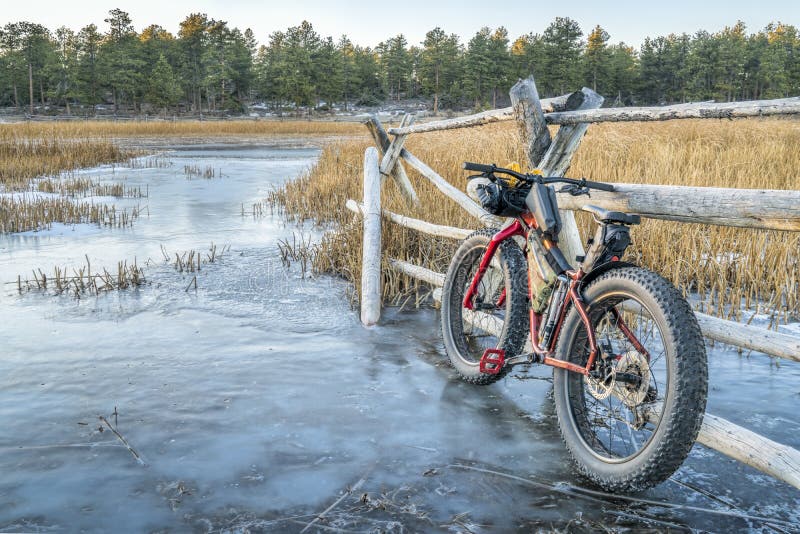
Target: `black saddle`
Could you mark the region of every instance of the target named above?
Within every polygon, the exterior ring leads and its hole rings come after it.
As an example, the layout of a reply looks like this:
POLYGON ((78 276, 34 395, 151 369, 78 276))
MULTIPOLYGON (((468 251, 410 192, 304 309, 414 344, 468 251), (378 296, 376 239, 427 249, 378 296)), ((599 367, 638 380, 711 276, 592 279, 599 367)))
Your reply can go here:
POLYGON ((594 215, 596 219, 602 222, 611 222, 629 225, 638 225, 641 221, 641 216, 634 214, 628 214, 623 212, 607 210, 593 205, 584 205, 581 209, 594 215))

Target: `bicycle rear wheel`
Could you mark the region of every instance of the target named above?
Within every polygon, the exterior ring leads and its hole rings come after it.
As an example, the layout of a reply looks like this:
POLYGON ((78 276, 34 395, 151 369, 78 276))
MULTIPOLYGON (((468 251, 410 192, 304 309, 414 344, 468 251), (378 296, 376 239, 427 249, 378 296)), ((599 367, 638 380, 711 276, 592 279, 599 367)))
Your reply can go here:
MULTIPOLYGON (((705 346, 695 317, 689 305, 671 284, 656 274, 645 269, 628 267, 612 270, 591 283, 583 293, 600 353, 590 377, 556 368, 554 375, 554 395, 562 436, 579 471, 601 487, 612 491, 645 489, 665 481, 685 460, 698 434, 705 409, 707 390, 707 370, 705 346)), ((566 319, 557 348, 558 357, 582 366, 587 364, 589 352, 588 333, 577 311, 573 309, 566 319)))

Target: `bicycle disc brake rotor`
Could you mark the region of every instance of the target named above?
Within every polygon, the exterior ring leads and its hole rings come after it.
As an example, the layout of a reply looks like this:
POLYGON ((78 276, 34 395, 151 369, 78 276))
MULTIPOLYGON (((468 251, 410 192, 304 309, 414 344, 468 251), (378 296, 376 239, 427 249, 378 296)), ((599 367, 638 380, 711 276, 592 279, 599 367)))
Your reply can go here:
POLYGON ((609 397, 614 390, 615 382, 614 374, 615 372, 612 368, 604 379, 596 378, 585 375, 584 378, 588 392, 595 398, 599 400, 603 400, 609 397))
POLYGON ((622 373, 639 376, 640 381, 638 385, 618 381, 612 384, 614 393, 626 405, 631 408, 635 407, 644 402, 647 396, 650 383, 651 374, 649 364, 645 356, 634 350, 630 350, 622 355, 615 366, 615 373, 622 373))

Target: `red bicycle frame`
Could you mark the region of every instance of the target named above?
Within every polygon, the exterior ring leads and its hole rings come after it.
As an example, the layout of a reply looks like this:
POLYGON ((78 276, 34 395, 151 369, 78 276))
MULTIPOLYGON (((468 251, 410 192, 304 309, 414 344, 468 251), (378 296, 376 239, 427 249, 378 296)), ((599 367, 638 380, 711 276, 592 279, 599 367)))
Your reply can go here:
MULTIPOLYGON (((548 347, 541 347, 539 342, 542 314, 536 313, 531 309, 529 313, 531 346, 538 362, 547 365, 586 375, 590 373, 599 352, 594 331, 584 303, 578 291, 582 280, 586 273, 580 267, 576 270, 566 269, 563 274, 569 278, 569 286, 555 324, 555 328, 548 347), (582 366, 553 357, 556 345, 568 310, 567 301, 570 301, 577 311, 586 328, 590 351, 586 366, 582 366)), ((493 236, 482 257, 477 271, 466 293, 462 303, 463 307, 470 310, 476 309, 474 301, 480 283, 501 243, 516 236, 525 238, 527 247, 528 233, 536 228, 536 221, 530 214, 526 213, 522 215, 522 221, 516 220, 493 236)), ((615 307, 612 312, 617 325, 636 349, 650 359, 647 352, 624 321, 621 314, 615 307)), ((488 349, 484 356, 493 367, 485 366, 482 358, 481 369, 491 373, 498 372, 504 363, 503 355, 498 356, 497 349, 488 349)), ((557 243, 543 237, 542 243, 547 251, 558 250, 557 243)), ((499 307, 505 303, 506 293, 505 288, 494 306, 499 307)), ((534 298, 529 268, 529 298, 532 303, 534 298)))

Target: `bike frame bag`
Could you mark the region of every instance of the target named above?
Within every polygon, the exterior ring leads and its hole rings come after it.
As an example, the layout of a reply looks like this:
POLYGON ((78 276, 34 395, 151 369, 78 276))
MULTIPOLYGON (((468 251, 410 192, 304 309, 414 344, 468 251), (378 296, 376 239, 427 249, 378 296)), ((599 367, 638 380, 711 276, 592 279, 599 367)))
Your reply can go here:
POLYGON ((553 187, 535 182, 526 198, 526 204, 529 210, 533 215, 537 223, 540 232, 553 241, 556 241, 561 228, 562 223, 558 209, 555 191, 553 187))

